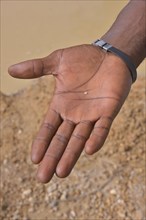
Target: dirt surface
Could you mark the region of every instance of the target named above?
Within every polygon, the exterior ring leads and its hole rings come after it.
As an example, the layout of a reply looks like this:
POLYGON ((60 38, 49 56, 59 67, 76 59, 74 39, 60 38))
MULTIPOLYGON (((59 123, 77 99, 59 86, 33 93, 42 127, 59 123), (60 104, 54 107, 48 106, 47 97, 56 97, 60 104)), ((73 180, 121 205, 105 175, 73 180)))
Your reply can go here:
POLYGON ((60 179, 54 176, 50 183, 44 185, 37 182, 35 178, 36 166, 31 163, 30 158, 30 152, 31 142, 37 131, 50 101, 53 89, 53 79, 42 79, 27 89, 14 95, 8 96, 1 94, 1 180, 2 208, 0 216, 2 220, 71 220, 69 219, 84 220, 142 220, 146 219, 145 200, 146 193, 145 188, 145 137, 144 106, 144 79, 140 78, 133 86, 130 94, 120 113, 115 120, 107 140, 104 146, 99 152, 92 156, 87 156, 84 152, 70 176, 65 179, 60 179))

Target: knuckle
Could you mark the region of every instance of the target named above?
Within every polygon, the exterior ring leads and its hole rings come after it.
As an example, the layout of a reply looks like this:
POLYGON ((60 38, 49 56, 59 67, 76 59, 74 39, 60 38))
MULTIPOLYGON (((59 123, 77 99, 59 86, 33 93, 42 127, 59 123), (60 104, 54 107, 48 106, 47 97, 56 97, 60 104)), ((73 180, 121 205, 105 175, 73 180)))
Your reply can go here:
POLYGON ((74 133, 73 132, 72 137, 74 137, 82 141, 86 141, 87 139, 88 138, 80 134, 74 133))
POLYGON ((59 156, 56 154, 52 154, 54 153, 47 152, 45 155, 45 157, 51 158, 59 160, 59 156))
POLYGON ((55 128, 52 124, 48 122, 44 122, 42 126, 49 129, 50 130, 55 130, 55 128))
POLYGON ((92 148, 90 149, 98 149, 102 147, 106 139, 107 135, 103 135, 99 134, 96 132, 95 134, 94 130, 91 135, 95 136, 93 138, 93 140, 92 138, 91 136, 92 141, 91 141, 88 143, 86 144, 88 145, 92 148))
POLYGON ((34 140, 34 142, 38 141, 48 143, 48 140, 46 138, 42 137, 36 137, 34 140))
POLYGON ((69 147, 66 148, 66 152, 64 153, 69 154, 70 158, 73 158, 71 159, 78 157, 78 152, 74 150, 73 149, 73 148, 69 146, 69 147))
POLYGON ((98 130, 98 132, 102 133, 100 134, 104 133, 102 134, 107 133, 108 133, 110 129, 110 127, 102 126, 95 126, 94 130, 98 130))
POLYGON ((83 120, 79 122, 86 125, 93 125, 95 123, 89 120, 83 120))
POLYGON ((70 125, 73 126, 75 126, 75 124, 72 120, 66 119, 65 118, 65 122, 70 125))
POLYGON ((32 60, 32 68, 33 76, 36 77, 37 77, 43 74, 43 64, 41 59, 37 59, 35 60, 36 59, 32 60))
POLYGON ((105 124, 109 127, 112 123, 113 121, 113 117, 109 116, 102 116, 100 119, 101 122, 105 124))
POLYGON ((107 136, 109 132, 109 128, 101 127, 98 127, 94 128, 91 134, 94 135, 95 135, 99 138, 97 139, 105 139, 107 136))
POLYGON ((67 144, 69 140, 68 138, 62 135, 57 133, 55 136, 56 139, 61 142, 65 144, 67 144))

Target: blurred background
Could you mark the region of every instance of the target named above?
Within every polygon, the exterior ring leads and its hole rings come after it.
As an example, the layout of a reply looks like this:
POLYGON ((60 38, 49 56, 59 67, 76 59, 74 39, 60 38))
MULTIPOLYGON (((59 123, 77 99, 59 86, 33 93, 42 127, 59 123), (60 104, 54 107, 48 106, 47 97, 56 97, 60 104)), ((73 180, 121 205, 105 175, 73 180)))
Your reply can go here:
MULTIPOLYGON (((105 33, 114 21, 120 10, 126 5, 128 1, 103 0, 101 1, 50 1, 15 1, 3 0, 1 3, 1 91, 6 94, 15 93, 20 89, 25 87, 33 81, 31 80, 20 80, 11 78, 7 72, 8 66, 15 63, 25 60, 45 56, 56 49, 62 48, 85 43, 90 43, 99 38, 105 33)), ((138 71, 143 72, 144 68, 142 64, 138 71)))

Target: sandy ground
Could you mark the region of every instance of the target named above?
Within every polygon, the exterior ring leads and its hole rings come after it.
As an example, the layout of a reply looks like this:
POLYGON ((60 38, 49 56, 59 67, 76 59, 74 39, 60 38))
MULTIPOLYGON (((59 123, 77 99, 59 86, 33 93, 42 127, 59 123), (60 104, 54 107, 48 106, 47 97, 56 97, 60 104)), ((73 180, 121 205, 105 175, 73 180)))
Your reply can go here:
POLYGON ((72 219, 81 220, 146 220, 145 198, 146 194, 145 187, 145 141, 144 102, 144 79, 140 78, 133 86, 130 94, 120 113, 113 124, 110 134, 104 146, 99 152, 92 156, 88 156, 83 153, 72 173, 67 179, 60 179, 54 176, 51 182, 45 185, 38 183, 35 178, 36 166, 31 163, 30 158, 30 152, 31 142, 37 131, 50 101, 53 89, 53 79, 46 80, 42 79, 27 89, 14 95, 8 96, 1 94, 1 183, 2 207, 0 219, 5 220, 68 220, 72 219))

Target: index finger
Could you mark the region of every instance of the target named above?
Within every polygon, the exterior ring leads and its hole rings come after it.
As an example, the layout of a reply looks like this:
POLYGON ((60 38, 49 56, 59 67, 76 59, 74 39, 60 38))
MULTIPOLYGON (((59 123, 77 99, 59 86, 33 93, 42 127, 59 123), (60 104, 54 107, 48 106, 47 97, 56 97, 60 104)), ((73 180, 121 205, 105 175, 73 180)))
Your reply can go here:
POLYGON ((32 162, 37 164, 38 163, 41 161, 52 139, 58 128, 62 122, 62 120, 59 114, 54 110, 50 109, 47 113, 43 123, 42 124, 40 129, 36 137, 33 142, 32 147, 31 156, 32 162))

